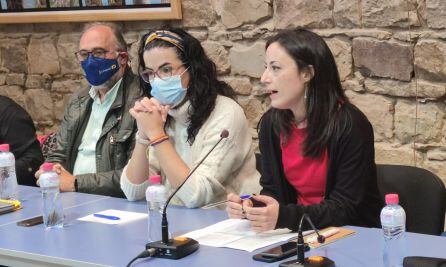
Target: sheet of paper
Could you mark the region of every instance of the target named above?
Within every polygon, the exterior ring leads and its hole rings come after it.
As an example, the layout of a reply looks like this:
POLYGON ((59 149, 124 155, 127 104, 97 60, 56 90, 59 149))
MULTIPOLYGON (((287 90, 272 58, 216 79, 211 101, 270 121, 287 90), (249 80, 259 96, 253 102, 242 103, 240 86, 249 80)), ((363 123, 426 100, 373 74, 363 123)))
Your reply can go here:
POLYGON ((109 209, 111 210, 106 210, 94 213, 109 216, 117 217, 120 219, 110 219, 98 217, 94 216, 94 214, 91 214, 87 216, 80 218, 78 218, 78 220, 85 221, 116 225, 118 224, 122 224, 130 222, 141 219, 147 218, 148 215, 144 213, 131 212, 125 211, 117 210, 109 209))
MULTIPOLYGON (((280 229, 259 233, 253 232, 250 228, 250 223, 248 220, 234 219, 229 219, 196 231, 190 232, 184 235, 185 236, 195 239, 202 245, 217 247, 224 247, 248 251, 251 252, 257 249, 297 237, 297 233, 293 233, 288 229, 280 229)), ((307 231, 305 234, 311 233, 313 231, 307 231)))
POLYGON ((229 243, 242 238, 247 235, 252 235, 256 234, 250 231, 249 230, 249 221, 246 220, 228 219, 202 229, 190 232, 184 235, 199 241, 200 244, 205 245, 217 247, 222 247, 229 243))

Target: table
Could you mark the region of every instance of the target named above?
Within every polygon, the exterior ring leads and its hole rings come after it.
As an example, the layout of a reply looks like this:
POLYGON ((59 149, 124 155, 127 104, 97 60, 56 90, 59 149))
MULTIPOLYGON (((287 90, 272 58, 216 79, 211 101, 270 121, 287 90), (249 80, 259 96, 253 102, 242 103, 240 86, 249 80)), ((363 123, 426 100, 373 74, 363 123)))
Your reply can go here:
MULTIPOLYGON (((22 204, 22 208, 20 211, 4 214, 0 216, 0 227, 4 224, 8 224, 12 222, 16 222, 24 219, 40 215, 42 212, 42 205, 40 189, 36 187, 26 186, 19 186, 19 199, 22 204)), ((88 194, 84 194, 72 192, 68 192, 63 194, 62 203, 64 207, 74 207, 92 202, 99 200, 109 198, 104 196, 88 194)))
MULTIPOLYGON (((43 225, 26 228, 17 226, 15 222, 23 218, 39 215, 41 209, 40 196, 37 188, 21 188, 29 191, 29 197, 24 203, 25 209, 15 212, 8 222, 1 215, 0 234, 0 264, 16 266, 124 266, 143 249, 147 241, 147 220, 140 220, 123 225, 109 225, 75 220, 80 217, 107 209, 114 209, 138 212, 146 212, 146 202, 130 202, 124 199, 78 193, 63 193, 62 197, 66 219, 66 225, 63 229, 45 230, 43 225)), ((330 258, 336 262, 336 266, 382 266, 382 233, 380 229, 349 227, 358 233, 316 250, 309 251, 306 255, 322 255, 330 258)), ((278 263, 265 263, 252 260, 252 256, 259 251, 251 253, 231 249, 200 246, 199 250, 180 260, 170 260, 153 258, 136 261, 132 266, 209 266, 215 267, 226 266, 278 266, 278 263)), ((227 218, 225 212, 216 210, 187 209, 183 207, 169 207, 168 214, 170 230, 174 236, 212 224, 227 218)), ((407 233, 408 254, 415 256, 446 257, 446 238, 419 234, 407 233)))

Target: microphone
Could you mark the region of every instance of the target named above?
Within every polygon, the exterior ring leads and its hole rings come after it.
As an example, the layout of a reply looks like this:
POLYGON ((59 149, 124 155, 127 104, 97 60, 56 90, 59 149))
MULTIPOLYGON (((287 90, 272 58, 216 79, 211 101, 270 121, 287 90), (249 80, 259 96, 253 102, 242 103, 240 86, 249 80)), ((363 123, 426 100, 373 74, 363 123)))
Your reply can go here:
POLYGON ((229 132, 226 129, 221 132, 219 140, 190 172, 184 180, 172 194, 168 198, 163 209, 162 216, 162 222, 161 226, 162 232, 162 240, 146 244, 146 250, 155 249, 155 253, 151 257, 155 257, 171 259, 179 259, 184 257, 190 254, 195 251, 199 248, 199 243, 195 240, 190 238, 184 237, 177 237, 169 240, 168 228, 168 224, 166 212, 167 207, 170 201, 173 197, 181 188, 191 176, 195 171, 215 148, 221 141, 229 136, 229 132))
POLYGON ((305 258, 305 246, 302 228, 302 225, 305 218, 310 225, 312 230, 316 232, 317 236, 317 240, 320 244, 325 242, 325 236, 321 235, 312 222, 308 214, 304 213, 301 217, 298 230, 297 247, 297 259, 281 263, 278 267, 333 267, 335 266, 333 261, 325 257, 319 256, 312 256, 308 258, 305 258))

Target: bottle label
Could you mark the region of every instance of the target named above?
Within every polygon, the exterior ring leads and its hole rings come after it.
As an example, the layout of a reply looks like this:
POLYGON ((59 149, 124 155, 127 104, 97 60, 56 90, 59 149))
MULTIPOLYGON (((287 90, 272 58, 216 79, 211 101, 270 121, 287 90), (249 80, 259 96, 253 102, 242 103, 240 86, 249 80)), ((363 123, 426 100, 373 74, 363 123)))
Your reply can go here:
POLYGON ((40 187, 59 187, 59 177, 57 174, 53 173, 43 173, 39 179, 40 187))
POLYGON ((14 167, 15 169, 15 159, 13 154, 9 152, 8 153, 2 152, 0 152, 0 167, 14 167))
POLYGON ((17 197, 17 181, 15 171, 15 169, 10 167, 0 167, 0 198, 3 199, 16 199, 17 197))
POLYGON ((405 227, 406 217, 404 210, 401 207, 397 208, 390 207, 385 207, 382 211, 380 217, 382 226, 385 227, 391 227, 389 228, 397 227, 405 227))
POLYGON ((166 199, 165 189, 163 188, 157 188, 149 187, 149 188, 146 193, 146 199, 147 201, 160 202, 164 202, 166 199))

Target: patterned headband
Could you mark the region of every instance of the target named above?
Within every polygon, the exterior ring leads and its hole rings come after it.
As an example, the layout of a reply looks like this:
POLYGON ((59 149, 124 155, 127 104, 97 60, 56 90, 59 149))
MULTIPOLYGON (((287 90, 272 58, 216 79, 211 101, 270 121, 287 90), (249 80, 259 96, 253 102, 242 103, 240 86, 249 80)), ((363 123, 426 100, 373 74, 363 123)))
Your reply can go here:
POLYGON ((184 47, 182 44, 183 40, 180 36, 170 31, 160 30, 161 31, 156 31, 150 34, 146 39, 144 45, 145 46, 151 42, 156 39, 159 39, 165 41, 174 45, 179 49, 184 52, 184 47))

